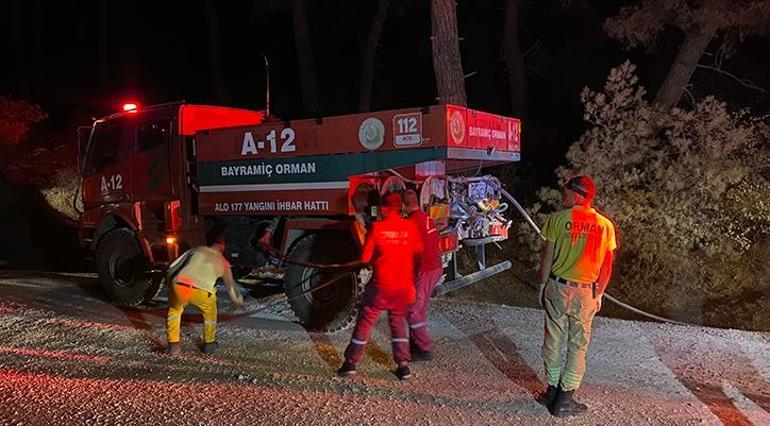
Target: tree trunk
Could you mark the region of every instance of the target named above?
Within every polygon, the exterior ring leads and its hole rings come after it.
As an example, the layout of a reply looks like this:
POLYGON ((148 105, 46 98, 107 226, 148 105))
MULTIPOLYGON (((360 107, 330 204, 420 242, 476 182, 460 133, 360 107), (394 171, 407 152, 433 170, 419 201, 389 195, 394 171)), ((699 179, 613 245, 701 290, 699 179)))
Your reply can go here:
POLYGON ((306 5, 305 0, 293 0, 293 5, 292 10, 296 51, 298 59, 301 83, 303 94, 303 104, 304 110, 307 114, 318 115, 319 109, 317 86, 312 50, 310 42, 309 31, 307 23, 306 5))
POLYGON ((674 62, 667 75, 664 81, 658 90, 655 97, 654 102, 661 111, 667 110, 677 105, 683 94, 699 62, 710 42, 714 36, 716 31, 716 27, 711 26, 707 27, 694 27, 687 32, 685 40, 679 50, 674 62))
POLYGON ((432 46, 432 51, 434 70, 438 92, 439 102, 460 105, 467 105, 462 65, 459 47, 455 0, 431 0, 432 46))
POLYGON ((359 112, 368 112, 370 109, 371 95, 374 77, 374 69, 377 46, 384 23, 387 15, 388 0, 378 0, 376 14, 369 33, 367 37, 366 45, 363 53, 362 68, 359 95, 359 112))
POLYGON ((208 23, 208 46, 210 75, 212 84, 217 102, 225 105, 229 104, 229 98, 224 87, 223 79, 221 69, 221 64, 219 48, 220 40, 219 41, 218 15, 216 12, 216 4, 214 0, 206 0, 206 12, 208 23))
POLYGON ((520 49, 518 33, 518 19, 520 0, 506 0, 503 49, 504 57, 507 66, 512 114, 516 117, 524 117, 526 109, 526 71, 524 58, 520 49))

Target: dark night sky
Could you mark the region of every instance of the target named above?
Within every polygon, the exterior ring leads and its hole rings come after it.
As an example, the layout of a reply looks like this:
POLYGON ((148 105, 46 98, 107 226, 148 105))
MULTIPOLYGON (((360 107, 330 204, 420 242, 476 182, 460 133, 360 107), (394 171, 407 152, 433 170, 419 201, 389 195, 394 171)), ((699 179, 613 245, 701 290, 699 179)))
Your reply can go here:
MULTIPOLYGON (((74 137, 74 126, 87 123, 89 117, 111 112, 130 97, 146 104, 176 100, 264 108, 264 73, 261 52, 271 58, 272 113, 287 119, 303 117, 289 0, 144 2, 10 0, 0 6, 4 22, 0 43, 5 65, 0 70, 0 92, 40 104, 51 116, 41 128, 74 137), (225 96, 218 94, 212 79, 212 45, 218 53, 225 96), (217 40, 211 37, 213 24, 218 31, 217 40)), ((578 95, 583 86, 600 89, 610 68, 629 58, 638 65, 643 84, 654 91, 667 70, 682 36, 675 31, 664 32, 654 53, 637 50, 628 53, 603 33, 601 26, 606 17, 618 12, 620 1, 586 1, 565 9, 558 1, 524 1, 519 27, 524 50, 534 47, 527 58, 530 114, 525 122, 525 147, 537 146, 530 158, 547 160, 546 174, 562 156, 544 153, 562 152, 584 129, 578 95)), ((360 54, 377 2, 360 0, 308 0, 308 14, 323 115, 356 113, 360 67, 360 54)), ((433 104, 436 96, 431 59, 429 2, 425 0, 392 0, 378 50, 372 110, 433 104)), ((478 72, 466 81, 470 107, 509 115, 507 78, 501 56, 503 0, 459 0, 458 12, 464 72, 478 72)), ((770 40, 750 38, 740 45, 738 54, 728 61, 728 69, 765 87, 770 87, 770 40)), ((696 94, 712 93, 738 106, 749 106, 760 112, 770 110, 769 101, 725 78, 700 70, 694 80, 696 94)))

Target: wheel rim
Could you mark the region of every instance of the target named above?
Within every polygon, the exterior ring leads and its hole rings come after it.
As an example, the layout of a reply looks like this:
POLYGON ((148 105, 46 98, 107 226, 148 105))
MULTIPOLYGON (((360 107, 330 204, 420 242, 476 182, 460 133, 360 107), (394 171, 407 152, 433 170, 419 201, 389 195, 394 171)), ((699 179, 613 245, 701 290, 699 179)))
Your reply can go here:
POLYGON ((109 267, 110 276, 115 283, 120 287, 132 287, 136 281, 136 277, 135 266, 132 258, 124 252, 120 251, 116 251, 110 256, 109 267))
POLYGON ((336 304, 340 297, 340 293, 349 279, 353 279, 352 273, 350 278, 341 278, 335 283, 316 291, 308 291, 312 288, 315 288, 318 284, 332 277, 332 275, 323 273, 313 268, 304 268, 301 275, 301 290, 304 296, 311 304, 325 306, 336 304))

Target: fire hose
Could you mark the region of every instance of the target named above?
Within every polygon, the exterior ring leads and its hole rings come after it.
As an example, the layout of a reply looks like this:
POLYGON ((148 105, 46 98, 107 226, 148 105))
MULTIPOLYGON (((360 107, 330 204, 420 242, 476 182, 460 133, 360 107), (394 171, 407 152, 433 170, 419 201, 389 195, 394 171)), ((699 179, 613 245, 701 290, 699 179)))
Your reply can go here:
POLYGON ((323 264, 308 262, 297 261, 281 254, 277 249, 270 245, 262 243, 260 243, 260 248, 272 255, 282 262, 284 263, 318 269, 336 269, 353 268, 360 265, 362 267, 366 265, 356 260, 344 263, 337 263, 323 264))
MULTIPOLYGON (((366 266, 367 265, 358 263, 360 267, 350 268, 333 276, 329 279, 311 288, 289 298, 264 305, 256 309, 233 315, 231 320, 224 324, 226 325, 231 323, 234 321, 251 316, 257 313, 280 305, 305 296, 310 293, 320 290, 333 284, 352 273, 366 266)), ((345 269, 343 268, 333 268, 336 269, 345 269)), ((312 276, 306 279, 309 280, 312 276)))
MULTIPOLYGON (((686 323, 670 319, 653 314, 640 309, 623 302, 605 292, 604 295, 608 300, 622 308, 648 318, 663 322, 687 326, 692 325, 686 323)), ((534 229, 536 233, 541 239, 545 240, 545 238, 542 234, 540 229, 526 211, 510 193, 506 190, 501 188, 501 193, 509 200, 525 219, 530 226, 534 229)))
MULTIPOLYGON (((342 270, 330 278, 300 293, 286 299, 264 305, 256 309, 233 315, 231 320, 226 323, 227 324, 240 319, 252 316, 257 313, 303 297, 309 294, 327 287, 335 283, 341 279, 366 267, 367 265, 356 260, 344 263, 321 264, 317 263, 297 261, 283 255, 275 248, 266 244, 260 244, 261 249, 273 255, 283 263, 289 264, 322 270, 342 270)), ((312 279, 312 275, 304 280, 306 281, 312 279)), ((304 281, 298 284, 302 285, 304 281)))
MULTIPOLYGON (((282 262, 288 264, 323 270, 343 270, 329 279, 317 285, 287 299, 262 306, 258 309, 234 315, 233 320, 237 320, 254 314, 286 302, 297 299, 311 293, 330 286, 351 273, 356 272, 368 266, 358 261, 352 261, 344 263, 322 264, 293 260, 282 254, 272 246, 265 244, 260 244, 261 248, 274 256, 282 262)), ((645 311, 623 302, 606 292, 603 295, 611 302, 624 309, 642 316, 662 322, 686 326, 690 326, 690 324, 659 316, 645 311)), ((506 190, 501 187, 501 193, 509 200, 525 219, 541 239, 546 240, 540 229, 519 202, 506 190)))

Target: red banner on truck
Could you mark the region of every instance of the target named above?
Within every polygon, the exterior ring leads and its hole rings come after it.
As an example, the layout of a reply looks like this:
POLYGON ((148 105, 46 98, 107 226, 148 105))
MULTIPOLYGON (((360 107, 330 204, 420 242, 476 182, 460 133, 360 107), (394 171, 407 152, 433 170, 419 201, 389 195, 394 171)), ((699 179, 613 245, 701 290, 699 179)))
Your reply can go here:
MULTIPOLYGON (((401 152, 417 149, 436 148, 467 149, 486 152, 492 148, 498 152, 517 152, 520 129, 519 120, 482 112, 454 105, 442 105, 423 109, 407 109, 333 117, 285 122, 267 122, 257 125, 198 132, 196 136, 196 151, 199 162, 261 159, 380 152, 401 152)), ((457 158, 475 158, 471 152, 457 158)), ((483 158, 492 161, 496 158, 483 158)), ((507 156, 504 161, 512 160, 507 156)))

